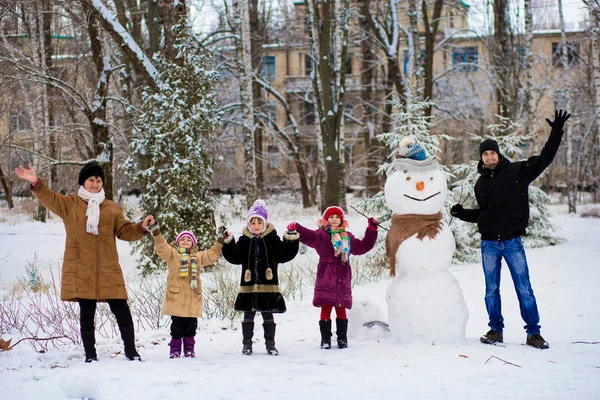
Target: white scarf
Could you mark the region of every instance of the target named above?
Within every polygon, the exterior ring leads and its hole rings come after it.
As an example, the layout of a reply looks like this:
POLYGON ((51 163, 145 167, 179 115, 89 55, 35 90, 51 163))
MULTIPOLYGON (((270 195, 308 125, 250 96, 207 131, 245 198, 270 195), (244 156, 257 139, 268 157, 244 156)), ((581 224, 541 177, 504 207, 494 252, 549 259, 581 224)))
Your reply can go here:
POLYGON ((98 235, 98 229, 99 219, 100 213, 99 206, 105 199, 105 192, 103 188, 97 193, 92 193, 88 191, 82 186, 80 186, 78 194, 82 199, 88 203, 87 211, 86 213, 87 219, 86 228, 86 232, 91 234, 98 235))

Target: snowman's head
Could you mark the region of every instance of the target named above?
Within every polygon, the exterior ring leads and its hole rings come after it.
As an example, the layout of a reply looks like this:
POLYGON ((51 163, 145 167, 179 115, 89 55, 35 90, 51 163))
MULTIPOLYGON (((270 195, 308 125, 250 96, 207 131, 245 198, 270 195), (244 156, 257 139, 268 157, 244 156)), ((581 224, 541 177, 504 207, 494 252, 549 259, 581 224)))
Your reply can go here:
POLYGON ((447 193, 447 185, 445 175, 434 158, 430 157, 424 160, 402 159, 396 160, 388 172, 388 176, 385 186, 385 196, 387 204, 394 214, 433 214, 439 212, 443 207, 447 193))

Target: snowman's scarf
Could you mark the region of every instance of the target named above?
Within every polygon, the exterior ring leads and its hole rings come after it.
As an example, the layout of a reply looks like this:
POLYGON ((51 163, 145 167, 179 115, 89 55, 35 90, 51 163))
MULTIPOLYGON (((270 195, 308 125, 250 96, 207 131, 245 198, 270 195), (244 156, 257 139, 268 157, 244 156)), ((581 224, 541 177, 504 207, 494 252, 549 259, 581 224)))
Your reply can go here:
POLYGON ((422 240, 426 236, 433 240, 442 229, 442 222, 441 224, 442 212, 434 214, 393 214, 391 227, 387 235, 386 242, 386 253, 390 262, 390 276, 394 277, 396 273, 396 254, 399 247, 403 241, 416 234, 418 239, 422 240))

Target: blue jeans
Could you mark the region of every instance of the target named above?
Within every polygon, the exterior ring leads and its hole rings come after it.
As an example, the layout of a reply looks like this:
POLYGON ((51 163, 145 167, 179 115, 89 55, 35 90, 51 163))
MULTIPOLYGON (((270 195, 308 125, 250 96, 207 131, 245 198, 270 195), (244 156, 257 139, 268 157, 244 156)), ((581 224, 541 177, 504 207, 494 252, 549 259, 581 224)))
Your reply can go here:
POLYGON ((489 328, 502 333, 504 325, 501 309, 500 282, 501 272, 501 261, 504 256, 512 277, 519 302, 521 315, 524 321, 527 334, 531 335, 540 333, 539 316, 535 297, 530 282, 528 266, 524 249, 522 244, 521 237, 501 241, 487 240, 482 240, 481 246, 483 270, 485 275, 486 291, 485 299, 489 320, 489 328))

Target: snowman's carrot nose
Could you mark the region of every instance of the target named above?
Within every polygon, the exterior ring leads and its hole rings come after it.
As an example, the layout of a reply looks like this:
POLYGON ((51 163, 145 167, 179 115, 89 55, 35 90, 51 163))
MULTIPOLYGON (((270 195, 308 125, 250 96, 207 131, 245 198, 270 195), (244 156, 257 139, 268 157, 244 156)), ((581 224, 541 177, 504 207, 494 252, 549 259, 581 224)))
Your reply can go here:
POLYGON ((417 190, 422 191, 424 189, 424 185, 425 186, 423 181, 419 181, 418 183, 417 181, 416 188, 417 190))

